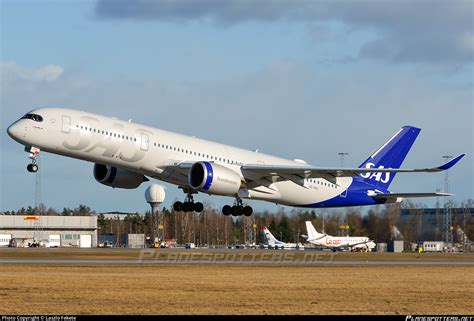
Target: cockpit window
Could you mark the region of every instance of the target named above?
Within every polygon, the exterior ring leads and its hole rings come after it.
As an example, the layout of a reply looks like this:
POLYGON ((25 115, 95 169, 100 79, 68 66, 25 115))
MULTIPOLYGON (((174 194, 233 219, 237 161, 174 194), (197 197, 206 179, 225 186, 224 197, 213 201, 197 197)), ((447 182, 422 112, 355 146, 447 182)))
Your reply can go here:
POLYGON ((34 114, 30 113, 25 115, 20 119, 30 119, 37 122, 41 122, 43 121, 43 117, 37 114, 34 114))

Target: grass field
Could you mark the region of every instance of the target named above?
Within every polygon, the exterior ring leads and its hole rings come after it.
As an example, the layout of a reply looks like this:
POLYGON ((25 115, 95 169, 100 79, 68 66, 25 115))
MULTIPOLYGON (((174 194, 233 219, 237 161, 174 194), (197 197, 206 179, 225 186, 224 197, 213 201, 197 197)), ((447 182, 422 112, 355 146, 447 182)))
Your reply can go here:
POLYGON ((474 314, 474 267, 470 266, 305 266, 236 266, 214 265, 136 265, 132 266, 110 265, 65 266, 57 265, 2 265, 0 277, 0 314, 375 314, 474 314))

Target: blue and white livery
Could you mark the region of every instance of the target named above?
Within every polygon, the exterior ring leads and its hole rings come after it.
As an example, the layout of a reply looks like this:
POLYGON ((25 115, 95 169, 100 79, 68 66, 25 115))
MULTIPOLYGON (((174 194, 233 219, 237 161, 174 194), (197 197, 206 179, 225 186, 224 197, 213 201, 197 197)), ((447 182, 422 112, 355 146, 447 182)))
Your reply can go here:
POLYGON ((388 188, 397 173, 432 172, 447 170, 456 164, 465 154, 460 155, 442 166, 422 169, 401 169, 400 167, 420 132, 419 128, 406 126, 401 129, 357 168, 332 168, 312 166, 301 160, 290 160, 183 135, 159 129, 86 112, 63 108, 44 108, 31 111, 12 124, 7 131, 12 138, 24 146, 32 161, 27 168, 30 172, 37 172, 36 156, 42 151, 79 159, 94 163, 93 175, 98 182, 114 188, 135 188, 150 178, 161 180, 176 185, 186 193, 185 201, 173 204, 176 211, 203 211, 202 203, 195 203, 192 196, 200 192, 211 195, 229 196, 235 199, 233 206, 227 205, 222 209, 224 215, 252 215, 252 208, 244 205, 242 200, 260 200, 297 207, 339 207, 381 204, 400 201, 404 198, 416 197, 449 196, 443 193, 391 193, 388 188))
POLYGON ((275 238, 272 233, 271 233, 267 227, 262 227, 262 233, 263 231, 265 237, 266 243, 270 249, 299 249, 304 250, 304 245, 301 243, 289 243, 283 242, 275 238))

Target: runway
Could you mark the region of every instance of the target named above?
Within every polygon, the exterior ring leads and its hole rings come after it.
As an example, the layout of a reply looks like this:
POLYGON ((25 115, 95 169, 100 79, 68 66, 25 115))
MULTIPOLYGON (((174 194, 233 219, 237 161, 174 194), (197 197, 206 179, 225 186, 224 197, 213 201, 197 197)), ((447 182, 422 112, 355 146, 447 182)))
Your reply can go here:
POLYGON ((215 261, 199 260, 195 261, 181 260, 160 260, 146 261, 124 260, 104 260, 96 259, 84 260, 44 259, 1 259, 0 264, 28 264, 51 265, 174 265, 178 264, 193 265, 208 265, 212 264, 219 265, 274 265, 289 266, 293 265, 302 266, 326 266, 330 265, 335 266, 375 266, 379 265, 384 266, 474 266, 474 262, 442 261, 357 261, 338 261, 296 262, 254 261, 215 261))
POLYGON ((274 266, 384 266, 474 266, 474 254, 468 253, 368 253, 333 252, 309 250, 299 251, 251 249, 247 250, 239 249, 184 249, 180 248, 172 249, 69 249, 62 248, 44 249, 23 249, 7 248, 0 250, 0 264, 25 264, 30 265, 34 264, 49 265, 177 265, 224 265, 253 266, 257 265, 274 266))

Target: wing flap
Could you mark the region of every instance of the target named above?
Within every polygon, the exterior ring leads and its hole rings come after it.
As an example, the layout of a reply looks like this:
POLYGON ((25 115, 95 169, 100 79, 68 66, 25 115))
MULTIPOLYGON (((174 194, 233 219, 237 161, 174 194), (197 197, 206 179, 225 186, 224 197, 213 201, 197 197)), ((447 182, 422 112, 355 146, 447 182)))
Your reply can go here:
POLYGON ((386 199, 405 198, 413 198, 434 197, 439 197, 452 196, 455 194, 443 193, 389 193, 385 194, 381 194, 369 195, 377 199, 386 199))

